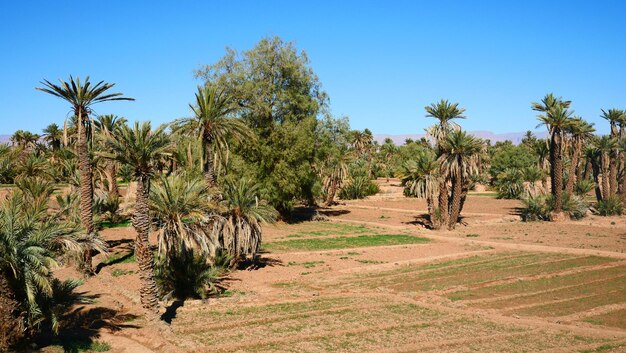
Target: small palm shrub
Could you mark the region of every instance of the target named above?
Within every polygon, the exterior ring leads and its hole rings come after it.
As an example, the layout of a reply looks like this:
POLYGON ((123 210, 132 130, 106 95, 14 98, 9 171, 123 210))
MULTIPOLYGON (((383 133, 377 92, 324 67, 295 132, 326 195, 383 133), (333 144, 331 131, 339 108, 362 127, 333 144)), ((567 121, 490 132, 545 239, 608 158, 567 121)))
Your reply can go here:
POLYGON ((624 206, 622 201, 618 196, 613 196, 604 200, 598 201, 594 207, 597 214, 603 216, 622 215, 624 210, 624 206))
POLYGON ((75 288, 80 285, 80 281, 72 280, 60 281, 52 276, 52 269, 58 265, 58 258, 65 256, 80 257, 86 245, 71 224, 62 223, 47 213, 46 200, 34 199, 18 189, 0 205, 0 283, 2 291, 0 302, 15 306, 11 308, 2 308, 2 322, 7 315, 13 317, 12 326, 19 327, 21 332, 29 336, 45 331, 58 332, 62 321, 62 317, 73 304, 89 302, 89 299, 74 292, 75 288))
POLYGON ((120 197, 112 195, 108 193, 101 193, 96 196, 94 203, 94 213, 105 217, 105 219, 111 223, 117 223, 120 219, 119 210, 121 202, 120 197))
POLYGON ((220 253, 216 258, 221 259, 213 263, 208 262, 206 257, 196 252, 192 249, 187 249, 183 248, 177 251, 169 253, 167 257, 162 257, 155 262, 155 279, 161 294, 165 299, 175 298, 181 300, 189 298, 196 298, 205 299, 211 295, 219 293, 222 288, 219 284, 228 272, 228 265, 230 258, 220 253))
POLYGON ((576 195, 583 196, 585 195, 594 189, 595 185, 594 181, 592 180, 586 179, 588 180, 578 180, 575 185, 574 188, 574 192, 576 195))
MULTIPOLYGON (((554 200, 553 195, 530 195, 522 199, 524 206, 521 211, 521 216, 524 221, 538 221, 542 220, 547 221, 551 219, 551 215, 554 209, 554 200)), ((568 215, 572 219, 578 220, 584 217, 589 208, 588 203, 581 197, 564 192, 562 195, 562 211, 568 215)))
POLYGON ((508 168, 497 175, 496 179, 494 182, 494 186, 497 193, 497 197, 501 199, 517 199, 521 197, 524 190, 523 181, 523 173, 518 169, 508 168))
POLYGON ((379 192, 380 190, 377 184, 375 183, 367 177, 363 176, 359 176, 352 179, 341 189, 339 193, 339 197, 344 200, 362 199, 368 196, 373 195, 379 192))

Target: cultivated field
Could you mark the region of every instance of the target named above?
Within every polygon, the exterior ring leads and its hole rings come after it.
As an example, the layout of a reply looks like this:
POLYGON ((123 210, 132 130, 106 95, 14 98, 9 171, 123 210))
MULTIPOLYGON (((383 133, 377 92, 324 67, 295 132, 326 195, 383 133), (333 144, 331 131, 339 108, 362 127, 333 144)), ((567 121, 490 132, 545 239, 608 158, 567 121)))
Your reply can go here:
MULTIPOLYGON (((79 309, 74 331, 64 333, 65 348, 78 339, 107 342, 111 352, 187 351, 194 352, 401 352, 424 351, 451 352, 625 352, 626 345, 626 220, 616 217, 588 217, 578 222, 542 223, 521 223, 516 213, 518 201, 498 200, 488 193, 470 195, 463 212, 465 225, 452 232, 431 232, 420 226, 420 217, 426 210, 424 202, 402 197, 395 180, 383 184, 383 193, 366 200, 353 201, 320 211, 328 221, 306 221, 265 227, 263 263, 257 268, 232 272, 225 295, 205 301, 194 300, 170 303, 166 315, 170 325, 146 322, 140 313, 137 265, 129 254, 134 234, 132 228, 112 228, 100 232, 113 246, 114 254, 97 258, 99 275, 88 280, 80 289, 98 297, 96 303, 79 309)), ((79 276, 70 269, 59 269, 56 274, 64 277, 79 276)), ((60 345, 51 345, 44 350, 51 352, 63 349, 60 345)))

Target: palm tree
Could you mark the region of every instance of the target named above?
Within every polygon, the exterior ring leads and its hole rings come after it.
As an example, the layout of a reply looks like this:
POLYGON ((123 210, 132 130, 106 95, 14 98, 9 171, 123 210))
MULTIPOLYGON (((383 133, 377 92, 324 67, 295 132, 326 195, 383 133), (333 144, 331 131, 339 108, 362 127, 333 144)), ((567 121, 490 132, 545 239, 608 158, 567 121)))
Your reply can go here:
POLYGON ((554 219, 560 215, 562 210, 563 172, 562 149, 563 131, 571 126, 573 112, 568 109, 571 103, 570 101, 563 101, 561 97, 557 98, 551 93, 545 96, 540 103, 532 102, 532 109, 544 113, 537 116, 541 123, 537 126, 545 125, 548 128, 550 145, 550 163, 551 191, 555 200, 554 203, 554 219))
POLYGON ((430 223, 431 228, 436 229, 441 225, 440 218, 441 220, 443 210, 436 207, 435 202, 439 193, 441 167, 431 149, 424 149, 419 152, 415 158, 406 162, 402 167, 402 184, 405 188, 404 191, 405 195, 426 199, 430 223))
POLYGON ((155 184, 150 193, 150 209, 153 213, 156 220, 156 225, 159 230, 158 241, 159 256, 167 260, 184 250, 195 249, 210 255, 214 255, 216 251, 214 244, 210 241, 210 237, 206 232, 206 225, 211 219, 212 210, 208 201, 209 197, 208 188, 202 179, 188 178, 182 175, 173 175, 166 178, 161 178, 160 183, 155 184))
MULTIPOLYGON (((441 99, 438 103, 433 103, 429 106, 425 107, 427 113, 425 117, 432 117, 438 119, 439 123, 431 128, 428 132, 435 140, 435 144, 438 158, 442 155, 442 147, 446 140, 450 130, 459 128, 459 125, 453 120, 458 119, 465 119, 464 115, 465 109, 459 107, 459 103, 451 103, 447 100, 441 99)), ((449 177, 442 172, 442 178, 440 178, 438 205, 439 211, 442 216, 440 220, 443 225, 449 222, 449 198, 448 185, 449 177)), ((435 225, 435 228, 439 228, 441 225, 435 225)))
MULTIPOLYGON (((122 126, 128 122, 125 118, 110 114, 97 116, 95 120, 94 118, 93 124, 95 128, 95 132, 102 138, 113 137, 121 125, 122 126)), ((117 166, 114 161, 108 160, 105 166, 105 173, 108 183, 109 193, 110 197, 116 198, 120 196, 117 180, 117 166)))
MULTIPOLYGON (((47 322, 56 333, 59 328, 59 318, 69 308, 63 304, 70 304, 68 300, 84 300, 71 291, 81 283, 75 280, 62 282, 52 276, 52 269, 58 265, 58 257, 65 255, 82 254, 83 248, 78 240, 76 231, 71 225, 58 222, 47 213, 47 199, 31 199, 20 191, 16 191, 0 204, 0 284, 3 288, 0 292, 0 300, 4 301, 8 298, 14 307, 7 313, 5 308, 0 308, 0 313, 12 317, 11 327, 15 327, 22 332, 34 332, 43 322, 47 322)), ((0 350, 4 347, 0 341, 0 350)))
POLYGON ((373 142, 373 136, 367 129, 363 131, 357 130, 352 131, 350 136, 352 148, 355 150, 358 155, 362 155, 366 153, 372 144, 373 142))
MULTIPOLYGON (((618 129, 618 126, 621 126, 626 118, 626 113, 624 110, 612 108, 605 111, 602 109, 601 117, 610 122, 610 137, 619 143, 621 139, 622 135, 618 129)), ((609 167, 609 174, 608 178, 610 187, 610 196, 616 195, 618 187, 618 183, 617 179, 618 173, 618 158, 620 154, 618 146, 616 144, 610 154, 609 167)))
POLYGON ((193 113, 192 117, 175 120, 173 124, 174 130, 181 133, 192 133, 202 142, 202 161, 204 177, 208 186, 213 187, 215 180, 215 172, 214 163, 218 152, 228 153, 230 139, 241 140, 245 138, 252 138, 252 132, 241 120, 231 117, 236 109, 230 98, 226 96, 225 92, 212 85, 197 88, 195 105, 189 105, 193 113))
POLYGON ((106 137, 105 147, 111 152, 104 155, 124 164, 132 166, 137 185, 135 210, 132 219, 132 223, 137 233, 135 244, 135 253, 140 270, 140 277, 142 284, 140 292, 142 306, 152 315, 156 314, 159 308, 156 284, 154 278, 154 264, 149 242, 149 235, 151 223, 149 212, 149 198, 151 177, 157 172, 157 165, 168 153, 170 143, 165 131, 165 126, 160 127, 153 131, 149 122, 140 123, 136 122, 132 128, 122 124, 116 137, 106 137))
MULTIPOLYGON (((76 119, 77 133, 77 146, 80 176, 80 212, 82 225, 87 234, 92 235, 96 233, 93 217, 93 178, 88 143, 89 134, 87 132, 91 122, 90 117, 92 105, 106 101, 129 100, 134 100, 133 98, 123 97, 123 93, 106 93, 115 85, 101 81, 92 86, 88 76, 83 83, 77 76, 77 78, 70 77, 68 82, 60 80, 60 85, 53 84, 47 80, 41 82, 44 87, 38 87, 37 89, 62 99, 71 104, 72 114, 76 119)), ((91 255, 91 251, 85 251, 84 270, 86 274, 93 274, 91 255)))
POLYGON ((459 129, 451 131, 448 135, 444 145, 442 146, 443 152, 439 158, 442 168, 450 178, 452 183, 452 202, 448 226, 449 231, 453 229, 458 221, 462 206, 462 201, 466 192, 470 177, 478 173, 480 158, 483 147, 482 141, 474 137, 459 129))
POLYGON ((349 165, 349 154, 342 149, 337 156, 332 156, 325 161, 323 170, 321 172, 323 180, 323 185, 326 192, 326 197, 325 206, 331 206, 334 202, 334 200, 338 190, 339 190, 347 179, 349 174, 348 163, 349 165))
POLYGON ((262 239, 262 232, 261 223, 272 223, 278 218, 278 212, 264 200, 259 200, 260 184, 255 184, 251 180, 241 179, 234 181, 227 179, 223 187, 223 199, 220 203, 220 207, 225 211, 222 212, 223 220, 215 224, 213 234, 219 236, 219 243, 225 251, 237 261, 249 256, 254 260, 258 256, 262 239))
POLYGON ((601 179, 602 187, 602 200, 606 200, 610 197, 613 196, 612 192, 612 188, 610 184, 611 164, 611 156, 613 152, 618 145, 616 139, 610 136, 605 135, 596 140, 596 146, 600 154, 600 161, 602 180, 601 179))
MULTIPOLYGON (((575 117, 567 130, 571 136, 572 140, 572 150, 571 161, 568 174, 568 177, 565 189, 570 195, 573 193, 574 187, 578 174, 576 173, 579 161, 582 154, 582 148, 585 142, 590 140, 593 136, 595 129, 592 123, 589 123, 579 117, 575 117)), ((579 168, 580 171, 583 168, 579 168)))
POLYGON ((63 132, 57 124, 53 123, 49 125, 43 130, 44 134, 44 139, 52 149, 54 151, 58 150, 61 146, 61 141, 63 136, 63 132))

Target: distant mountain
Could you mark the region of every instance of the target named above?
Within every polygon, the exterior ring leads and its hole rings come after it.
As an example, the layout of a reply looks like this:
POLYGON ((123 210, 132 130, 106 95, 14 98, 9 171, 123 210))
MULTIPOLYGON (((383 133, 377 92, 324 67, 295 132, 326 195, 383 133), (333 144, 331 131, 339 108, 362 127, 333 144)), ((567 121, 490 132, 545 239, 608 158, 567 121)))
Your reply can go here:
MULTIPOLYGON (((508 140, 512 141, 515 144, 519 144, 525 135, 525 132, 519 132, 503 133, 499 134, 488 131, 477 130, 479 131, 467 131, 471 134, 477 137, 490 140, 493 143, 508 140)), ((400 135, 382 134, 374 134, 374 139, 380 143, 382 143, 387 138, 391 138, 396 145, 403 145, 408 138, 415 140, 425 137, 425 134, 404 134, 400 135)), ((546 137, 546 132, 533 132, 537 137, 542 138, 546 137)))

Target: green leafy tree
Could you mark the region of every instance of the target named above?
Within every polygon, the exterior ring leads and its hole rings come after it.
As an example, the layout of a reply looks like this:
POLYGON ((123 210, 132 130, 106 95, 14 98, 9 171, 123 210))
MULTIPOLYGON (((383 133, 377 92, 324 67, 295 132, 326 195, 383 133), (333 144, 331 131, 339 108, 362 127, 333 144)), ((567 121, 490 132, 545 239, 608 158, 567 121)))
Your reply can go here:
POLYGON ((216 63, 202 67, 196 73, 197 77, 205 80, 206 84, 223 89, 226 95, 231 98, 238 107, 238 114, 258 136, 257 143, 244 145, 236 151, 245 165, 238 172, 243 175, 248 175, 259 182, 268 200, 283 213, 289 213, 294 202, 300 200, 313 201, 315 184, 319 181, 313 167, 316 160, 315 137, 317 118, 327 106, 327 95, 322 91, 318 78, 310 67, 307 55, 303 52, 298 51, 293 43, 284 41, 277 37, 262 39, 253 49, 239 53, 232 49, 227 49, 226 55, 216 63))
POLYGON ((43 134, 44 139, 48 144, 54 151, 60 149, 63 136, 63 130, 56 124, 54 123, 47 126, 43 131, 44 135, 43 134))

